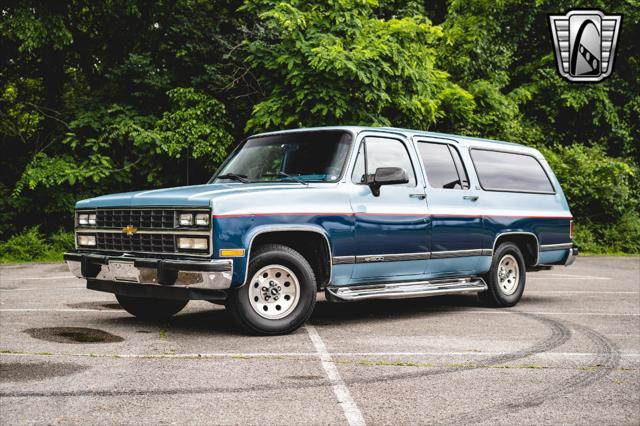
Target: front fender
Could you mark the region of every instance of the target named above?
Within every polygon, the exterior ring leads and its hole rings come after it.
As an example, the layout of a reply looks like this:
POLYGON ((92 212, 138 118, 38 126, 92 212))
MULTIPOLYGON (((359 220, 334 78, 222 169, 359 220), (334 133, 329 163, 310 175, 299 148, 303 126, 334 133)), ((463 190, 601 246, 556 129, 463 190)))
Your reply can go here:
POLYGON ((244 248, 244 256, 234 258, 234 263, 232 283, 232 287, 238 287, 243 285, 246 280, 253 242, 256 237, 263 234, 273 232, 281 232, 296 231, 311 232, 319 234, 323 236, 326 242, 330 257, 332 252, 331 241, 328 232, 320 226, 315 224, 277 224, 265 224, 253 226, 249 226, 243 230, 242 227, 235 228, 241 233, 234 236, 227 233, 223 241, 218 240, 217 247, 232 248, 244 248))

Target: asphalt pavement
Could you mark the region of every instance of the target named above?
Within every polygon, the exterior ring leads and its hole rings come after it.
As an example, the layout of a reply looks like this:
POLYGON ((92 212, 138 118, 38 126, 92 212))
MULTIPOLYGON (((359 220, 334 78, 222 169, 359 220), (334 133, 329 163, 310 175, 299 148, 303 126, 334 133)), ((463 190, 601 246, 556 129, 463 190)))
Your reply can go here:
POLYGON ((473 296, 437 297, 420 299, 332 304, 320 298, 309 324, 291 335, 275 337, 250 337, 242 334, 222 307, 205 302, 192 302, 171 321, 158 323, 139 321, 120 309, 112 295, 86 290, 84 281, 72 277, 63 263, 0 266, 0 421, 4 424, 352 424, 577 424, 640 425, 640 258, 580 257, 574 266, 529 274, 524 296, 516 308, 487 309, 473 296))

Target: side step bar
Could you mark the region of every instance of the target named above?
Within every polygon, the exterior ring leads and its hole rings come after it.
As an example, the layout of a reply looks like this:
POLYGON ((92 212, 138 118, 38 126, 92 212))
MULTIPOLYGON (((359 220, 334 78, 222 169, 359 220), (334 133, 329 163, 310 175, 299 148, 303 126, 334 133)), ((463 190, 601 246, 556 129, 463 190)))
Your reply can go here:
POLYGON ((326 290, 332 296, 340 300, 347 301, 353 301, 369 299, 396 299, 420 297, 484 291, 488 288, 483 279, 479 278, 465 278, 461 279, 455 279, 424 281, 418 281, 352 286, 329 286, 326 290))

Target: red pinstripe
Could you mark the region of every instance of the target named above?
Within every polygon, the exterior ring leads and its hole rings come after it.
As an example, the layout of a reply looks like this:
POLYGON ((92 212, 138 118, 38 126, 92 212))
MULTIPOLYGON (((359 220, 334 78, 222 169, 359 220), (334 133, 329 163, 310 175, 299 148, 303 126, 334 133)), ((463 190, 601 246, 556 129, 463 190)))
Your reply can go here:
POLYGON ((574 216, 539 216, 499 215, 481 215, 459 214, 421 214, 399 213, 374 213, 352 212, 345 213, 343 212, 319 212, 313 213, 309 212, 307 213, 257 213, 235 214, 224 214, 211 216, 215 219, 250 217, 281 216, 344 216, 348 217, 355 216, 394 216, 417 217, 459 217, 490 218, 497 217, 520 218, 543 219, 562 219, 571 220, 574 216))

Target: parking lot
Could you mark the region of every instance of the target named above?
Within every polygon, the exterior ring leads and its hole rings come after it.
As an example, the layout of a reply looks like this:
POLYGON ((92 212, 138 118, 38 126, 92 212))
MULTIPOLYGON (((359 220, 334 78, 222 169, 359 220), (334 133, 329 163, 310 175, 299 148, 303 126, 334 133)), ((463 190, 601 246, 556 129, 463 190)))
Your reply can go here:
POLYGON ((21 265, 0 267, 0 415, 3 424, 110 424, 114 423, 177 424, 399 424, 431 423, 528 424, 550 423, 635 425, 640 424, 640 258, 582 257, 573 267, 529 274, 524 297, 516 307, 508 309, 486 309, 472 296, 330 304, 321 297, 309 324, 291 335, 276 337, 248 337, 240 333, 222 307, 205 302, 193 302, 169 323, 140 322, 120 309, 111 295, 84 289, 84 281, 73 278, 63 264, 21 265))

